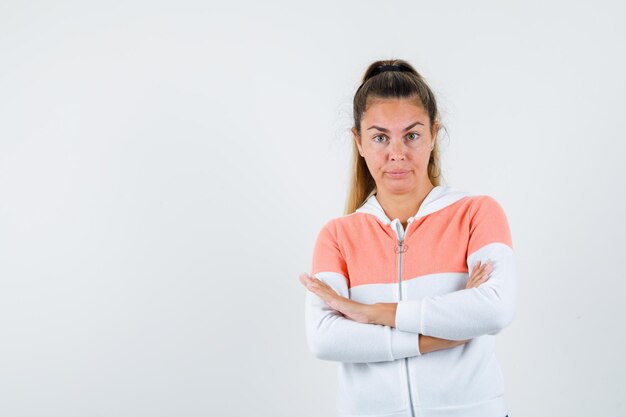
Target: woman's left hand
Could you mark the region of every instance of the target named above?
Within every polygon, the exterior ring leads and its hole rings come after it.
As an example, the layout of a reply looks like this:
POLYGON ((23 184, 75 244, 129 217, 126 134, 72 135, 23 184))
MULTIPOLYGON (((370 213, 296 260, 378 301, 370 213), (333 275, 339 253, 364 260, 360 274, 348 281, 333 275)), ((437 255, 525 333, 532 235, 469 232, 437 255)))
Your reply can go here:
POLYGON ((336 293, 334 289, 322 281, 315 277, 310 276, 307 274, 301 274, 299 278, 301 283, 310 291, 318 296, 331 308, 342 314, 348 318, 361 323, 374 323, 375 309, 374 305, 364 304, 351 300, 336 293))

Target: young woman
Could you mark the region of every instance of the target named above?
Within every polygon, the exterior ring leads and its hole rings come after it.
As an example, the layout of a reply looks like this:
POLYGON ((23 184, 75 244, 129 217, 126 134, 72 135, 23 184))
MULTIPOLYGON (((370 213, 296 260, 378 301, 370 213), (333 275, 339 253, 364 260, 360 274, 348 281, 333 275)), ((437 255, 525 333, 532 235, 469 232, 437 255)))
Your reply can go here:
POLYGON ((460 190, 440 184, 440 168, 437 135, 440 124, 435 97, 425 81, 410 64, 402 60, 376 61, 368 67, 354 98, 354 153, 352 179, 345 215, 328 222, 319 233, 313 255, 312 275, 302 274, 299 279, 307 289, 306 306, 307 341, 316 358, 341 362, 337 403, 340 416, 414 417, 505 417, 504 381, 495 353, 495 335, 510 323, 513 317, 516 288, 516 268, 508 222, 500 205, 490 195, 471 196, 460 190))

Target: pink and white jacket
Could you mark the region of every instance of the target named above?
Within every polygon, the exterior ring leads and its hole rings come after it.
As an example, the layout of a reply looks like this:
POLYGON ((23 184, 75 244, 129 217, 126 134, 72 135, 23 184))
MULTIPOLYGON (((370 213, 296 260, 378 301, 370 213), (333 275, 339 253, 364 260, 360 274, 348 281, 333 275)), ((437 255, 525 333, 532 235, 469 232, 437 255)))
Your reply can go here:
POLYGON ((415 215, 409 218, 406 231, 398 219, 389 220, 373 193, 355 213, 331 220, 320 231, 315 246, 311 273, 334 288, 339 294, 362 303, 398 302, 395 327, 359 323, 346 318, 330 308, 316 295, 307 290, 305 314, 308 345, 318 359, 340 361, 337 403, 340 417, 504 417, 508 413, 504 398, 504 381, 495 353, 495 335, 512 322, 516 292, 516 266, 507 219, 500 205, 490 196, 473 196, 448 186, 436 186, 426 197, 415 215), (418 334, 453 340, 471 339, 468 343, 452 348, 421 354, 418 347, 418 334), (493 269, 488 280, 475 288, 465 289, 471 268, 477 260, 484 262, 492 259, 493 269))

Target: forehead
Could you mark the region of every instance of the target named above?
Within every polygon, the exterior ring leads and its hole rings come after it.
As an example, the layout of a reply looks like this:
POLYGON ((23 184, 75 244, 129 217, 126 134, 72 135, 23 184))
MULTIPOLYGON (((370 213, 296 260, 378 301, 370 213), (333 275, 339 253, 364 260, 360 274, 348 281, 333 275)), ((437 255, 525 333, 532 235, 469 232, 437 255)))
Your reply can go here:
POLYGON ((428 121, 428 115, 425 109, 417 99, 389 99, 373 98, 368 101, 368 104, 362 118, 362 123, 364 122, 391 126, 397 124, 401 124, 403 128, 405 124, 419 121, 426 125, 428 121))

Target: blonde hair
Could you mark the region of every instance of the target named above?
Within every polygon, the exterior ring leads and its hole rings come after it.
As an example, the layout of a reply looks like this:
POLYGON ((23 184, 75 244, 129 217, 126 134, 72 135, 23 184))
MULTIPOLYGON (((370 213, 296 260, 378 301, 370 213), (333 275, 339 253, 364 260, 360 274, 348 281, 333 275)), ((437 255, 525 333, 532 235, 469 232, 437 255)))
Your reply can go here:
MULTIPOLYGON (((394 59, 376 61, 369 66, 362 78, 362 83, 355 94, 353 103, 354 128, 360 136, 360 123, 363 115, 371 98, 403 98, 416 99, 419 103, 428 113, 432 132, 435 122, 439 122, 439 115, 435 98, 433 93, 420 74, 407 62, 403 60, 394 59), (397 66, 397 70, 381 72, 381 66, 397 66)), ((354 212, 360 207, 375 188, 375 182, 369 171, 364 158, 360 156, 356 143, 353 140, 352 174, 346 201, 345 214, 350 214, 354 212)), ((437 140, 431 153, 427 169, 428 177, 434 186, 440 185, 441 175, 439 141, 437 140)))

